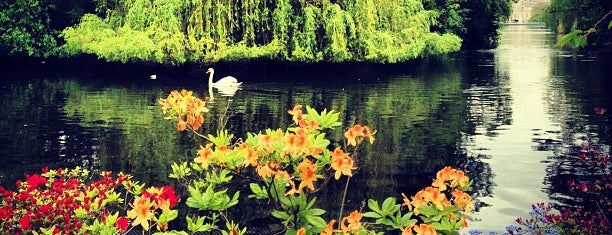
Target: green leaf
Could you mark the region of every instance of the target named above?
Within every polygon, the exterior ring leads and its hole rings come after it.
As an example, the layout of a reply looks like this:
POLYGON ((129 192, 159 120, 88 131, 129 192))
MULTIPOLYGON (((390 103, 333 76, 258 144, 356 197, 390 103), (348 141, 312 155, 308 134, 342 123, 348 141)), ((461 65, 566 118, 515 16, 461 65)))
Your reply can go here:
POLYGON ((326 221, 320 217, 318 216, 312 216, 308 215, 304 217, 313 227, 320 229, 327 227, 326 221))
POLYGON ((368 199, 368 208, 373 211, 379 214, 382 214, 382 212, 377 202, 378 201, 376 201, 372 199, 368 199))
POLYGON ((326 212, 325 210, 317 208, 313 208, 315 209, 310 209, 307 214, 310 215, 315 216, 319 216, 325 214, 326 212))
POLYGON ((169 211, 163 211, 161 215, 159 217, 158 222, 165 223, 165 222, 169 222, 175 219, 178 215, 178 210, 171 210, 169 211))
POLYGON ((264 188, 260 187, 260 185, 256 183, 250 183, 249 186, 253 194, 252 194, 248 196, 249 198, 264 199, 268 199, 268 195, 265 190, 265 185, 264 188))
POLYGON ((394 224, 395 224, 394 221, 388 218, 381 218, 375 221, 377 222, 377 223, 393 227, 395 227, 394 224))
POLYGON ((611 20, 608 25, 608 29, 612 29, 612 20, 611 20))
POLYGON ((372 218, 377 219, 382 217, 379 213, 375 212, 370 212, 372 211, 368 212, 367 212, 362 215, 367 218, 372 218))
POLYGON ((396 199, 392 197, 389 197, 383 201, 382 207, 383 215, 388 214, 392 214, 396 212, 400 207, 400 206, 395 204, 396 200, 396 199))
POLYGON ((279 211, 275 210, 276 211, 272 211, 271 215, 276 218, 280 219, 284 221, 289 221, 291 220, 293 216, 289 215, 288 213, 283 211, 279 211))
POLYGON ((188 230, 195 233, 196 232, 207 232, 212 230, 217 227, 210 224, 204 224, 205 217, 198 216, 196 222, 194 223, 192 219, 190 217, 186 217, 187 222, 187 226, 188 230))

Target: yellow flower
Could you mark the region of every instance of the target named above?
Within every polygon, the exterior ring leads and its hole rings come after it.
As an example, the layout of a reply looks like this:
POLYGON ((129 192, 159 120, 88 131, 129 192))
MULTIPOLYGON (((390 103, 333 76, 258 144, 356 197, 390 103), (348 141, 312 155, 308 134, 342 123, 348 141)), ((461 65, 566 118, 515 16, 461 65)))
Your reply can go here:
POLYGON ((149 220, 153 219, 153 214, 150 209, 152 205, 150 199, 147 197, 137 197, 131 205, 132 209, 126 213, 129 219, 134 219, 132 226, 141 225, 145 231, 149 231, 149 220))
POLYGON ((354 160, 349 155, 345 153, 339 148, 338 148, 332 153, 331 154, 332 157, 331 162, 331 169, 336 170, 335 174, 335 178, 336 180, 340 178, 341 174, 347 175, 348 176, 352 176, 352 169, 355 169, 354 164, 354 160))
POLYGON ((302 227, 297 231, 296 235, 305 235, 306 233, 306 229, 303 227, 302 227))

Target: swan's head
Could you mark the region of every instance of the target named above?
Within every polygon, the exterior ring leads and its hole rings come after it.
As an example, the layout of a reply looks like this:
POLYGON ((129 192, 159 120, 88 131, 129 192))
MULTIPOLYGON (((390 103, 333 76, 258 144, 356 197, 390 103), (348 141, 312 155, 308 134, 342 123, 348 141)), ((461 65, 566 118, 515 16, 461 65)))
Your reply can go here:
POLYGON ((206 74, 210 73, 214 73, 214 69, 212 68, 208 68, 206 72, 206 74))

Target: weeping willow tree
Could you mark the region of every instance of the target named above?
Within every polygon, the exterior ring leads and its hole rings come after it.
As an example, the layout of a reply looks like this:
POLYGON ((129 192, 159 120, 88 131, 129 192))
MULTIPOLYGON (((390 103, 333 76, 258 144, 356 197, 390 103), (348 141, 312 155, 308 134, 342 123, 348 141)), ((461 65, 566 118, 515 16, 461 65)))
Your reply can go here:
POLYGON ((93 54, 110 61, 140 61, 170 64, 229 61, 255 60, 260 59, 303 62, 330 62, 363 61, 386 63, 400 62, 423 56, 452 52, 460 49, 461 39, 455 35, 431 32, 430 28, 435 24, 439 13, 433 10, 425 10, 420 0, 341 0, 332 2, 328 0, 116 0, 113 8, 109 9, 104 17, 88 14, 75 26, 66 28, 62 33, 65 43, 62 48, 67 55, 93 54))

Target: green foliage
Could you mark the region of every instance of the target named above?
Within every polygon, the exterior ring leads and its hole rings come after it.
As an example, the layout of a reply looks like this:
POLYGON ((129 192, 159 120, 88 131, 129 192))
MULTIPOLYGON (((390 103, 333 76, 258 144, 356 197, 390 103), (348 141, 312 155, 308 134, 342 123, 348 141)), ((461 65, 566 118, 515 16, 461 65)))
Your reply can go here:
POLYGON ((0 1, 0 39, 0 55, 21 56, 46 57, 52 54, 57 44, 56 38, 57 32, 50 28, 50 23, 49 12, 56 6, 40 0, 25 0, 13 1, 0 1))
POLYGON ((578 48, 586 46, 587 42, 587 37, 583 36, 583 30, 579 30, 575 29, 577 30, 573 30, 569 33, 562 36, 558 41, 556 45, 558 47, 563 47, 567 45, 574 48, 578 48))
POLYGON ((190 196, 187 198, 186 203, 187 206, 201 210, 207 210, 222 211, 227 209, 237 204, 238 202, 239 192, 234 193, 234 194, 231 198, 226 194, 227 190, 223 190, 217 191, 214 190, 214 185, 211 184, 207 186, 203 194, 201 190, 198 186, 190 186, 188 189, 190 196))
POLYGON ((401 209, 401 205, 396 203, 396 198, 390 197, 383 201, 382 205, 379 205, 377 201, 370 199, 368 201, 368 207, 371 211, 364 213, 364 217, 376 219, 375 220, 376 223, 388 226, 391 228, 398 229, 407 227, 416 224, 417 220, 411 218, 413 214, 411 211, 402 215, 401 209))
POLYGON ((567 45, 574 48, 589 45, 595 45, 612 47, 612 31, 607 30, 611 22, 612 2, 601 0, 552 0, 547 12, 543 18, 544 18, 548 27, 562 34, 566 34, 567 38, 563 38, 564 42, 563 45, 567 45), (578 32, 574 30, 584 30, 584 32, 578 32), (585 42, 588 35, 588 43, 585 42), (579 38, 584 36, 584 39, 579 38), (591 33, 596 31, 598 33, 591 33))
POLYGON ((505 22, 511 13, 511 3, 515 0, 424 0, 423 3, 426 9, 435 10, 440 12, 439 19, 432 29, 443 34, 450 33, 460 36, 463 40, 463 46, 466 48, 491 48, 496 46, 499 38, 499 29, 501 26, 501 22, 505 22))
POLYGON ((421 56, 451 52, 459 49, 460 39, 451 35, 432 33, 430 27, 436 22, 439 12, 424 10, 420 1, 410 0, 381 1, 377 0, 314 4, 304 1, 277 0, 273 1, 260 0, 238 1, 223 0, 213 1, 194 0, 190 1, 170 0, 124 0, 109 8, 105 18, 86 14, 78 25, 66 28, 62 34, 66 42, 63 48, 68 56, 82 53, 93 54, 110 61, 143 61, 170 64, 180 64, 188 62, 198 62, 235 61, 260 59, 311 62, 327 61, 332 62, 355 61, 367 61, 389 63, 405 61, 421 56))

